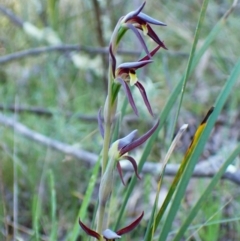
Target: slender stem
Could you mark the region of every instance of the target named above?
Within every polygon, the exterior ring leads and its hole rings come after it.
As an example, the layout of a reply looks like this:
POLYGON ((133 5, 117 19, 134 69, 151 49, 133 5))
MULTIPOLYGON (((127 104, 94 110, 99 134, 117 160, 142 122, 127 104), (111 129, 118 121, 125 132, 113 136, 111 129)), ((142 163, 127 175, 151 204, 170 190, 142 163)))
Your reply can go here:
MULTIPOLYGON (((109 55, 109 59, 108 78, 108 92, 107 99, 105 105, 105 109, 106 113, 104 113, 105 129, 104 137, 103 150, 102 169, 102 177, 104 173, 107 165, 108 159, 108 152, 110 143, 111 131, 112 116, 114 116, 113 110, 112 95, 112 90, 113 76, 111 62, 110 57, 109 55)), ((118 22, 115 28, 111 37, 111 41, 113 49, 112 48, 113 54, 116 54, 117 49, 118 45, 116 44, 118 32, 118 29, 120 25, 120 22, 118 22)))
MULTIPOLYGON (((104 141, 103 146, 102 166, 102 172, 101 179, 102 179, 106 169, 108 162, 108 153, 110 144, 111 134, 111 121, 112 112, 111 114, 112 104, 112 73, 111 66, 109 66, 108 79, 108 96, 105 105, 106 112, 105 121, 104 141)), ((102 232, 104 215, 105 211, 105 204, 100 204, 99 206, 98 213, 97 232, 100 233, 102 232)))
MULTIPOLYGON (((109 55, 108 81, 108 93, 107 98, 105 103, 104 116, 105 127, 104 134, 104 139, 102 155, 102 167, 101 180, 100 188, 99 192, 103 192, 103 193, 99 193, 99 196, 104 195, 105 195, 103 191, 105 187, 101 190, 101 185, 109 185, 109 181, 113 186, 113 180, 107 180, 108 183, 104 182, 103 183, 104 178, 112 173, 113 169, 113 163, 115 163, 111 160, 107 160, 109 159, 108 155, 111 137, 111 132, 112 120, 115 114, 115 103, 112 103, 113 96, 112 95, 112 91, 113 75, 112 70, 111 59, 109 55), (107 167, 111 169, 112 170, 107 170, 106 171, 107 167), (110 161, 109 166, 108 164, 110 161)), ((102 200, 99 200, 98 216, 97 227, 97 232, 102 234, 104 216, 105 212, 106 204, 106 199, 103 203, 102 200)), ((112 48, 113 54, 116 54, 118 44, 116 43, 118 35, 118 31, 120 24, 120 22, 118 22, 113 32, 111 39, 112 48)), ((109 188, 110 188, 109 194, 107 191, 107 195, 109 199, 111 196, 111 191, 112 187, 108 187, 109 188)), ((120 41, 120 39, 123 35, 119 38, 120 41)), ((104 199, 106 198, 105 196, 104 199)))
POLYGON ((98 210, 98 217, 97 228, 97 232, 101 234, 102 232, 103 222, 105 210, 105 205, 99 205, 98 210))
POLYGON ((99 191, 99 204, 97 230, 98 233, 101 233, 103 228, 103 223, 105 211, 106 204, 109 199, 110 199, 112 191, 112 187, 114 180, 113 176, 113 172, 115 165, 115 160, 114 158, 110 158, 108 161, 108 163, 105 171, 103 177, 102 175, 99 191))
POLYGON ((104 138, 103 149, 102 169, 102 175, 103 175, 106 169, 107 164, 108 160, 108 152, 110 143, 111 131, 111 125, 112 119, 111 121, 112 112, 111 114, 112 106, 112 73, 111 66, 109 66, 108 81, 108 95, 106 105, 106 111, 105 128, 104 138))

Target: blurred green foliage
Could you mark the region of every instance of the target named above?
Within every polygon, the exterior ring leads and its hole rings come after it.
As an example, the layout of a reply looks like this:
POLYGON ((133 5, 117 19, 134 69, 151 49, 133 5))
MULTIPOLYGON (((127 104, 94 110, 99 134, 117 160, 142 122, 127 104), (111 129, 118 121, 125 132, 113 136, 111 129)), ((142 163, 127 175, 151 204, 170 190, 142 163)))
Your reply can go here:
MULTIPOLYGON (((105 86, 103 64, 99 54, 78 52, 80 65, 76 66, 70 56, 74 53, 70 52, 51 52, 27 57, 0 65, 0 104, 3 108, 2 113, 17 120, 35 131, 57 140, 97 153, 101 150, 102 141, 97 129, 97 123, 84 121, 78 118, 77 114, 96 115, 99 108, 104 105, 106 91, 105 86), (53 113, 52 117, 40 116, 33 113, 14 113, 7 110, 8 106, 16 105, 30 107, 37 106, 49 110, 53 113)), ((87 187, 90 174, 89 167, 79 161, 41 146, 18 135, 12 130, 0 125, 0 157, 1 181, 4 187, 5 197, 0 198, 0 221, 3 225, 4 205, 8 216, 13 216, 13 185, 14 181, 13 164, 14 159, 17 166, 18 176, 16 181, 18 186, 19 223, 33 230, 36 199, 40 201, 41 205, 39 220, 40 227, 39 232, 48 235, 51 231, 50 225, 51 221, 50 208, 51 210, 48 170, 52 169, 55 183, 57 205, 58 237, 62 238, 72 229, 75 218, 87 187)), ((138 1, 98 1, 101 9, 101 16, 102 23, 96 22, 96 13, 93 6, 95 1, 39 0, 41 1, 15 0, 6 0, 0 5, 12 10, 15 14, 25 22, 29 22, 40 29, 51 29, 64 44, 77 44, 90 47, 99 47, 98 29, 100 24, 105 43, 108 44, 111 33, 119 17, 140 5, 138 1)), ((139 77, 143 82, 149 95, 155 113, 159 113, 173 89, 176 85, 185 70, 201 5, 201 1, 155 1, 149 0, 143 12, 151 13, 151 16, 166 23, 168 27, 156 28, 157 34, 166 45, 169 51, 160 50, 153 62, 145 72, 140 72, 139 77)), ((239 40, 239 14, 240 10, 239 4, 229 18, 227 23, 203 57, 188 82, 180 116, 181 122, 188 122, 190 114, 199 120, 202 114, 212 105, 240 55, 239 40)), ((4 15, 0 12, 0 57, 22 50, 45 46, 49 44, 46 39, 40 40, 29 35, 21 28, 15 25, 4 15)), ((199 46, 232 3, 232 1, 222 1, 210 1, 204 26, 199 42, 199 46)), ((202 212, 208 219, 212 211, 219 211, 224 204, 224 199, 216 193, 216 199, 209 199, 207 204, 203 207, 202 212)), ((239 112, 239 80, 225 108, 225 113, 239 112)), ((210 226, 200 231, 198 240, 217 240, 219 226, 210 226)), ((124 49, 135 50, 143 53, 140 44, 136 43, 134 35, 130 33, 124 39, 124 49)), ((166 124, 166 132, 161 133, 158 140, 161 146, 168 145, 164 141, 169 138, 166 124)), ((157 160, 166 150, 160 150, 158 145, 149 160, 157 160)), ((239 210, 239 190, 231 207, 232 212, 239 210)), ((236 194, 236 187, 224 183, 228 195, 236 194)), ((119 55, 119 60, 135 60, 136 56, 119 55)), ((145 108, 141 109, 141 101, 139 107, 141 117, 148 118, 145 108)), ((174 157, 176 162, 182 159, 178 152, 174 157)), ((96 203, 97 191, 89 208, 96 203)), ((175 224, 181 221, 181 215, 187 210, 183 210, 175 224)), ((153 43, 148 41, 149 49, 154 47, 153 43)), ((240 231, 235 228, 236 236, 240 235, 240 231)), ((133 113, 128 105, 127 113, 133 113)), ((223 213, 219 212, 218 219, 222 218, 223 213)), ((194 222, 202 223, 201 217, 194 222)), ((125 99, 123 94, 120 104, 125 99)))

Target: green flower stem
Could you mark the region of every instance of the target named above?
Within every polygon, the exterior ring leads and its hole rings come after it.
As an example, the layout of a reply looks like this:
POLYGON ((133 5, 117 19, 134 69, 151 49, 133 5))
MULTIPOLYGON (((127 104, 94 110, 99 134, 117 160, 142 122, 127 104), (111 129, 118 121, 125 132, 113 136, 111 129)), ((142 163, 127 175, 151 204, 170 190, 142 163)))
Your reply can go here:
POLYGON ((97 227, 97 231, 98 233, 102 233, 103 226, 103 222, 105 210, 105 205, 103 206, 104 205, 99 205, 98 210, 98 218, 97 227))
MULTIPOLYGON (((108 96, 105 108, 106 108, 106 115, 104 119, 105 123, 105 127, 104 140, 103 147, 102 168, 102 177, 104 173, 105 172, 108 161, 108 152, 110 143, 111 135, 111 131, 112 117, 116 114, 112 112, 115 112, 114 104, 117 100, 117 96, 113 102, 113 91, 112 87, 114 79, 113 80, 113 75, 111 65, 109 65, 108 74, 108 96)), ((113 54, 115 55, 117 50, 118 44, 126 31, 123 32, 123 34, 121 30, 120 32, 120 36, 119 36, 120 20, 115 28, 111 38, 111 42, 113 47, 113 54)))
MULTIPOLYGON (((106 118, 104 118, 105 123, 104 140, 103 146, 102 165, 102 170, 101 181, 102 181, 108 162, 108 153, 110 144, 111 134, 111 119, 112 113, 111 115, 112 103, 112 77, 111 68, 109 65, 108 82, 108 96, 105 108, 106 108, 106 118)), ((104 218, 105 208, 105 204, 101 203, 99 205, 98 212, 97 231, 98 233, 102 233, 102 223, 104 218)), ((98 191, 101 192, 101 189, 98 191)))
POLYGON ((108 161, 108 152, 110 143, 111 135, 111 122, 112 122, 111 118, 113 115, 113 113, 111 113, 113 108, 112 101, 112 75, 111 68, 109 65, 108 82, 108 91, 107 106, 105 106, 106 110, 106 119, 104 119, 105 123, 104 144, 103 142, 103 144, 102 171, 102 177, 104 173, 105 172, 108 161))
MULTIPOLYGON (((109 182, 113 183, 113 174, 111 176, 110 173, 113 173, 113 163, 114 164, 113 160, 108 161, 109 155, 108 155, 111 138, 112 119, 115 115, 116 110, 115 105, 117 100, 117 96, 113 97, 113 89, 112 87, 114 79, 113 78, 112 67, 109 63, 108 76, 108 93, 105 105, 104 114, 105 129, 104 130, 104 138, 102 156, 102 162, 101 183, 99 193, 99 197, 102 197, 105 195, 104 193, 106 189, 105 185, 109 185, 109 182), (108 175, 112 180, 104 181, 106 178, 108 175)), ((119 21, 115 28, 111 38, 111 43, 113 47, 113 54, 115 55, 117 50, 118 44, 126 31, 120 31, 120 37, 119 34, 119 30, 121 23, 119 21)), ((98 215, 97 226, 97 232, 102 234, 104 216, 105 212, 106 202, 99 199, 98 215)), ((108 197, 104 197, 106 200, 110 198, 113 185, 108 187, 109 189, 108 197)))
POLYGON ((110 158, 107 165, 106 171, 105 171, 103 177, 102 175, 99 191, 99 208, 97 228, 97 232, 100 233, 102 232, 102 225, 104 218, 106 204, 110 197, 111 196, 114 179, 113 172, 115 165, 115 160, 114 158, 110 158))

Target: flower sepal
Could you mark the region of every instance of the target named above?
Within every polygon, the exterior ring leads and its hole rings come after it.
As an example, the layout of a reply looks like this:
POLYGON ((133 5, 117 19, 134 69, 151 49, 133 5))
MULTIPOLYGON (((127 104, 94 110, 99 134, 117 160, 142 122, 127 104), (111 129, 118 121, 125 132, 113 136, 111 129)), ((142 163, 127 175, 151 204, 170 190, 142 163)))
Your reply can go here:
POLYGON ((147 54, 149 55, 144 43, 144 41, 137 29, 143 31, 144 35, 147 35, 154 41, 159 45, 164 48, 167 49, 163 42, 162 42, 154 31, 151 27, 150 24, 161 26, 166 26, 166 24, 149 16, 148 15, 143 13, 142 11, 146 3, 145 1, 138 9, 129 13, 124 17, 122 18, 121 22, 123 27, 130 29, 134 32, 142 45, 147 54))
POLYGON ((80 227, 84 230, 86 234, 97 239, 98 240, 107 240, 105 241, 113 240, 121 238, 121 235, 125 234, 133 230, 140 222, 144 215, 144 212, 142 212, 142 214, 135 220, 129 225, 115 232, 110 229, 108 229, 104 230, 102 234, 100 234, 93 230, 89 228, 79 219, 79 223, 80 227))

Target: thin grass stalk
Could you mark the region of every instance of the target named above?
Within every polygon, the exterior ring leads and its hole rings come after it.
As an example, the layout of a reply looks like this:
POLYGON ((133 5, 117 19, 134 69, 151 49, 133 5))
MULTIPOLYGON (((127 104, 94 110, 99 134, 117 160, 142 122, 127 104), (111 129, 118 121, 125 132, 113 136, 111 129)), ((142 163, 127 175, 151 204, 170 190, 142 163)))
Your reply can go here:
MULTIPOLYGON (((239 217, 235 217, 227 218, 219 220, 209 221, 206 223, 206 222, 203 224, 191 225, 193 226, 188 226, 187 231, 195 230, 201 228, 207 227, 211 225, 216 225, 229 223, 234 222, 240 221, 240 217, 238 216, 239 217)), ((174 230, 169 233, 169 235, 173 235, 176 234, 178 230, 174 230)))
MULTIPOLYGON (((17 240, 18 232, 18 195, 18 165, 17 150, 16 141, 16 137, 15 128, 14 130, 14 141, 13 160, 13 176, 14 180, 13 187, 13 220, 14 218, 13 225, 14 223, 13 237, 16 241, 17 240)), ((17 106, 19 101, 18 96, 16 96, 15 99, 15 106, 17 106)), ((17 118, 17 113, 14 113, 14 119, 16 122, 17 118)))
POLYGON ((158 182, 157 191, 153 207, 152 208, 151 216, 149 220, 148 221, 147 229, 145 233, 144 240, 152 240, 153 238, 155 225, 156 215, 156 211, 158 203, 160 191, 161 186, 162 182, 163 172, 168 161, 170 156, 170 152, 172 145, 171 146, 168 152, 168 153, 165 157, 165 165, 163 165, 163 166, 160 178, 158 182))
POLYGON ((34 239, 37 241, 41 240, 40 239, 39 229, 40 225, 39 225, 40 209, 41 205, 40 201, 41 202, 39 198, 39 197, 38 193, 37 195, 34 195, 33 200, 33 204, 32 217, 33 223, 34 235, 34 239))
POLYGON ((164 159, 161 172, 160 173, 160 177, 158 183, 156 196, 154 204, 154 207, 152 211, 152 216, 155 218, 150 222, 148 222, 148 226, 147 231, 146 231, 144 240, 152 240, 153 236, 155 231, 157 214, 156 213, 156 207, 158 203, 160 192, 164 174, 165 169, 168 162, 173 151, 184 132, 187 128, 188 126, 189 125, 185 124, 180 129, 178 133, 174 139, 164 159))
POLYGON ((199 19, 197 24, 192 46, 189 58, 187 65, 186 71, 184 75, 181 91, 180 98, 178 106, 176 115, 174 119, 175 119, 173 127, 175 127, 172 129, 175 129, 180 111, 181 106, 182 104, 183 98, 185 91, 187 82, 189 78, 191 72, 191 68, 195 53, 201 30, 202 28, 206 13, 207 8, 208 6, 209 0, 204 0, 201 8, 200 13, 199 19))
POLYGON ((50 0, 46 3, 48 3, 47 9, 48 11, 48 16, 50 20, 51 26, 54 30, 57 30, 58 28, 58 15, 59 17, 58 10, 58 0, 50 0))
POLYGON ((1 205, 0 212, 2 217, 0 218, 3 223, 3 228, 4 226, 5 232, 7 234, 5 234, 7 238, 5 239, 8 239, 9 234, 8 229, 8 225, 7 221, 5 217, 7 217, 7 208, 6 210, 7 205, 6 204, 5 191, 3 179, 3 169, 2 162, 0 162, 0 198, 1 196, 0 201, 1 205))
POLYGON ((54 241, 57 240, 57 221, 56 212, 57 208, 55 184, 54 179, 54 175, 52 171, 53 170, 49 170, 49 186, 51 198, 51 226, 50 241, 54 241))

